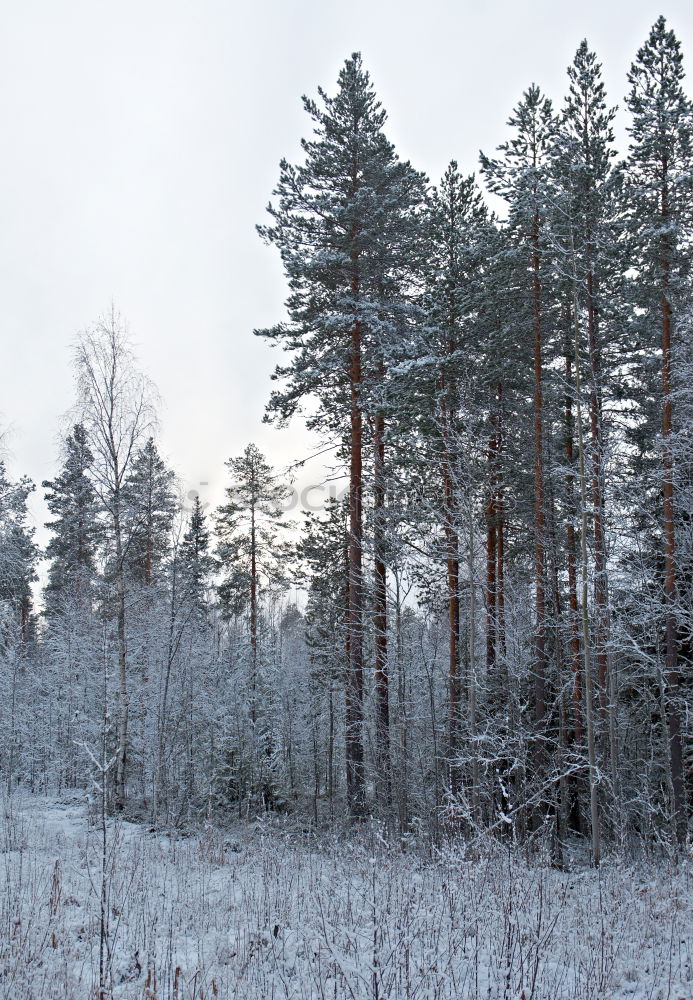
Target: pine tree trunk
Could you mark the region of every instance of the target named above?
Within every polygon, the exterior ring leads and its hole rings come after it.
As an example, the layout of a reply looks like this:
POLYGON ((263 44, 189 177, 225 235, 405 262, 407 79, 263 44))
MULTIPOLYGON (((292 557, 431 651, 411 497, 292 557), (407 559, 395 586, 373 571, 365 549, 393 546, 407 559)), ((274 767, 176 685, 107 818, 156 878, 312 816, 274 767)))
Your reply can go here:
POLYGON ((400 834, 403 835, 408 826, 408 753, 406 699, 406 675, 403 651, 402 618, 402 603, 399 571, 395 575, 395 626, 396 654, 398 685, 397 695, 399 739, 399 770, 398 793, 400 834))
POLYGON ((497 432, 497 461, 498 465, 497 488, 497 535, 496 556, 497 560, 496 579, 496 639, 497 645, 496 656, 501 658, 504 679, 507 680, 506 641, 505 626, 505 509, 501 462, 503 447, 503 383, 499 382, 497 388, 498 417, 497 432))
MULTIPOLYGON (((661 262, 662 386, 663 486, 664 591, 666 612, 665 631, 667 702, 667 720, 669 736, 671 778, 673 797, 673 818, 677 841, 681 844, 685 843, 686 834, 685 797, 683 770, 683 756, 680 717, 677 702, 680 680, 678 665, 678 644, 676 611, 675 521, 673 487, 673 457, 671 443, 673 424, 672 401, 672 368, 671 357, 672 335, 672 314, 669 289, 670 279, 670 250, 668 233, 661 236, 661 262)), ((664 221, 669 218, 668 162, 666 156, 662 162, 661 216, 664 221)))
POLYGON ((588 254, 587 265, 587 317, 588 349, 590 368, 590 389, 589 406, 592 461, 592 485, 594 552, 594 589, 595 611, 594 645, 598 674, 599 700, 603 734, 608 732, 607 724, 608 702, 608 661, 607 650, 608 628, 608 585, 606 543, 604 517, 603 477, 602 410, 600 383, 600 354, 598 342, 598 328, 594 290, 594 279, 588 254))
MULTIPOLYGON (((444 533, 445 537, 448 627, 448 749, 450 790, 453 795, 459 791, 460 783, 459 767, 456 762, 459 755, 460 702, 461 698, 460 658, 459 542, 456 526, 456 517, 452 446, 452 420, 448 381, 444 370, 440 375, 440 417, 442 436, 442 472, 444 533)), ((445 349, 448 356, 455 351, 454 322, 451 318, 450 330, 445 349)))
POLYGON ((350 534, 345 531, 345 542, 343 555, 344 559, 344 598, 342 622, 343 628, 344 652, 344 662, 348 667, 351 663, 350 642, 350 582, 351 578, 350 569, 350 534))
POLYGON ((455 763, 459 750, 460 682, 460 612, 459 589, 459 541, 454 522, 454 493, 450 463, 450 458, 446 445, 443 466, 445 536, 446 544, 448 624, 449 636, 448 659, 448 751, 450 762, 450 787, 453 794, 459 791, 459 770, 455 763))
POLYGON ((555 636, 556 662, 559 696, 558 710, 559 714, 559 772, 557 814, 557 831, 560 852, 567 834, 568 800, 569 802, 567 773, 568 753, 568 745, 566 721, 566 700, 564 690, 565 668, 563 646, 563 632, 564 624, 561 595, 559 583, 559 559, 560 549, 556 528, 556 508, 555 497, 552 492, 550 505, 551 569, 550 575, 552 590, 553 612, 553 628, 555 636))
MULTIPOLYGON (((384 557, 385 525, 385 419, 381 413, 375 416, 374 439, 374 482, 373 489, 374 511, 374 626, 376 710, 376 752, 378 760, 379 796, 384 811, 388 813, 391 802, 391 765, 390 742, 388 654, 387 623, 387 569, 384 557)), ((383 374, 381 367, 379 378, 383 374)))
MULTIPOLYGON (((361 818, 365 813, 364 761, 362 728, 363 718, 363 616, 362 555, 363 539, 362 506, 363 489, 362 476, 363 420, 361 398, 361 352, 362 324, 357 319, 353 324, 351 334, 350 367, 350 471, 349 494, 349 581, 348 604, 349 664, 346 688, 346 717, 345 721, 348 810, 352 818, 361 818)), ((358 282, 355 278, 351 288, 355 299, 358 294, 358 282)))
POLYGON ((496 656, 497 608, 497 547, 496 470, 497 430, 495 425, 490 439, 487 452, 488 482, 488 497, 486 507, 486 586, 485 590, 486 604, 486 662, 487 670, 491 671, 495 664, 496 656))
POLYGON ((576 420, 578 441, 579 479, 581 510, 580 535, 582 647, 585 685, 585 711, 587 734, 591 832, 592 836, 592 859, 595 867, 599 867, 601 856, 601 837, 597 790, 598 773, 594 719, 594 699, 588 602, 587 495, 585 460, 581 407, 581 380, 579 346, 579 329, 576 278, 573 282, 574 361, 575 366, 576 420))
POLYGON ((469 612, 468 678, 469 718, 469 729, 471 741, 472 781, 472 812, 474 823, 478 825, 481 821, 480 784, 480 768, 477 735, 478 722, 477 715, 477 675, 476 652, 476 594, 475 590, 476 572, 474 554, 474 524, 472 511, 470 503, 468 518, 468 534, 469 612))
POLYGON ((535 644, 535 717, 538 724, 543 721, 545 714, 545 690, 546 668, 545 642, 546 614, 545 583, 545 529, 543 451, 543 374, 542 351, 542 313, 539 244, 539 216, 537 211, 534 218, 532 238, 533 304, 534 358, 534 500, 536 629, 535 644))
POLYGON ((615 686, 609 674, 608 644, 609 640, 609 583, 606 539, 603 434, 603 415, 598 315, 596 305, 595 280, 588 251, 587 258, 587 290, 588 302, 587 321, 590 370, 590 424, 592 460, 592 483, 594 550, 595 652, 598 675, 602 753, 604 760, 609 762, 611 774, 614 828, 620 828, 620 779, 618 771, 615 741, 616 721, 615 686))
POLYGON ((491 419, 492 429, 487 451, 488 483, 488 496, 486 508, 486 655, 487 670, 491 670, 496 665, 500 650, 500 615, 505 596, 501 594, 503 573, 504 569, 502 565, 503 557, 502 494, 500 468, 500 454, 502 443, 501 407, 502 403, 502 382, 496 388, 494 406, 491 419))
MULTIPOLYGON (((570 622, 570 642, 573 682, 573 715, 574 741, 579 747, 583 739, 582 685, 579 608, 577 584, 577 564, 575 527, 572 518, 574 512, 574 475, 572 471, 574 462, 573 420, 571 395, 567 392, 565 402, 566 440, 565 447, 567 468, 566 486, 570 511, 567 521, 566 536, 570 622)), ((572 362, 567 348, 565 360, 565 369, 566 385, 570 386, 572 379, 572 362)), ((568 321, 570 321, 570 312, 568 308, 568 321)))

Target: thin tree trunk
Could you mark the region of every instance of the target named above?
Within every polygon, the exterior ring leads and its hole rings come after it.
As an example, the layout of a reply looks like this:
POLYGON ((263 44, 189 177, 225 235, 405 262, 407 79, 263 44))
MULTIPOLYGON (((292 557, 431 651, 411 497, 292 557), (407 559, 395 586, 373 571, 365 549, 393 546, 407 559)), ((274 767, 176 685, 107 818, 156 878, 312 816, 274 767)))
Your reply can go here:
MULTIPOLYGON (((572 518, 574 511, 574 474, 572 470, 574 462, 573 419, 571 394, 567 391, 565 403, 566 437, 565 451, 568 469, 566 484, 570 513, 567 521, 566 534, 570 620, 570 642, 573 682, 573 719, 575 744, 581 745, 583 739, 582 684, 579 606, 577 584, 577 565, 575 528, 572 518)), ((572 378, 572 361, 566 349, 565 366, 566 385, 570 385, 572 378)), ((568 319, 570 322, 570 309, 568 309, 568 319)))
POLYGON ((498 417, 497 432, 497 461, 498 465, 497 488, 497 536, 496 555, 497 559, 496 582, 496 630, 497 650, 496 655, 501 658, 504 679, 507 679, 506 642, 505 629, 505 509, 501 464, 501 460, 503 448, 503 383, 499 382, 497 388, 498 417))
POLYGON ((250 604, 251 672, 251 721, 255 730, 257 720, 257 662, 258 658, 257 639, 257 625, 258 621, 257 606, 257 559, 255 506, 251 505, 250 553, 251 559, 250 604))
MULTIPOLYGON (((116 584, 119 684, 118 722, 117 735, 118 742, 116 768, 115 793, 115 805, 118 810, 124 809, 126 797, 126 777, 129 710, 129 696, 127 680, 126 615, 125 604, 125 583, 124 560, 120 515, 120 498, 117 488, 114 499, 113 514, 116 554, 116 584)), ((116 483, 118 480, 118 471, 116 465, 116 483)))
POLYGON ((469 589, 469 641, 468 654, 469 669, 468 680, 469 702, 469 726, 471 742, 472 777, 472 810, 474 822, 478 825, 481 821, 480 794, 480 776, 479 757, 477 741, 477 697, 476 654, 476 597, 475 588, 476 572, 474 554, 474 525, 472 512, 470 504, 468 519, 469 544, 468 555, 469 589))
POLYGON ((147 488, 147 507, 146 530, 145 557, 145 585, 150 586, 152 582, 153 560, 153 487, 154 469, 153 456, 151 450, 148 451, 147 488))
MULTIPOLYGON (((387 569, 384 557, 385 511, 385 420, 380 412, 375 418, 374 440, 374 606, 375 683, 376 695, 376 752, 378 757, 379 797, 384 810, 388 813, 391 803, 391 775, 389 693, 387 621, 387 569)), ((379 377, 383 374, 381 367, 379 377)))
POLYGON ((395 597, 396 604, 395 611, 396 618, 395 622, 396 654, 398 677, 399 764, 400 771, 399 778, 399 812, 400 834, 404 834, 408 824, 408 756, 407 733, 406 700, 406 676, 403 652, 402 621, 402 604, 400 580, 399 572, 395 572, 395 584, 396 588, 395 597))
POLYGON ((588 349, 590 365, 590 424, 592 451, 592 481, 595 578, 594 582, 595 616, 595 639, 602 735, 602 750, 604 761, 608 760, 611 774, 614 828, 618 831, 621 824, 620 784, 615 743, 616 735, 616 720, 615 687, 609 674, 609 583, 606 538, 604 464, 603 439, 603 410, 601 390, 601 370, 598 316, 595 291, 595 280, 588 251, 587 257, 588 337, 588 349))
POLYGON ((600 825, 597 792, 598 774, 594 725, 594 697, 592 671, 588 603, 587 492, 581 406, 581 385, 579 343, 579 324, 576 279, 573 284, 574 357, 575 366, 576 418, 578 441, 579 475, 581 510, 580 546, 581 560, 581 613, 586 705, 585 709, 588 749, 591 829, 592 837, 592 858, 595 868, 599 866, 601 857, 600 834, 600 825))
POLYGON ((559 852, 562 852, 567 830, 568 805, 567 754, 568 748, 566 723, 566 711, 564 686, 565 670, 563 639, 564 618, 563 620, 561 593, 559 583, 559 554, 560 550, 556 527, 556 502, 553 490, 551 489, 549 509, 549 525, 551 545, 549 553, 553 611, 553 628, 555 639, 557 682, 559 694, 558 704, 559 720, 559 767, 558 800, 556 809, 559 852))
POLYGON ((146 543, 145 568, 145 585, 150 586, 152 582, 153 550, 153 543, 151 525, 149 525, 146 543))
POLYGON ((493 420, 494 426, 487 450, 488 484, 488 495, 485 514, 486 518, 486 586, 485 590, 486 604, 486 666, 490 672, 494 666, 496 658, 497 620, 497 495, 496 468, 497 434, 496 419, 494 415, 493 420))
POLYGON ((545 641, 546 615, 545 580, 545 532, 543 446, 543 374, 542 351, 542 315, 539 243, 539 215, 537 211, 534 218, 532 238, 533 304, 534 356, 534 498, 536 630, 535 643, 535 720, 541 725, 545 715, 545 691, 546 669, 545 641))
MULTIPOLYGON (((668 233, 662 236, 661 268, 662 274, 661 309, 662 341, 662 383, 663 485, 664 590, 666 611, 665 634, 665 656, 667 695, 667 720, 669 736, 671 778, 672 783, 674 823, 677 841, 682 845, 686 839, 685 793, 683 771, 683 754, 680 716, 677 703, 680 681, 678 665, 678 642, 676 616, 675 523, 673 485, 673 457, 671 443, 673 424, 672 401, 672 368, 671 357, 672 335, 672 312, 669 294, 670 272, 670 250, 668 233)), ((661 216, 665 220, 669 218, 668 162, 666 156, 662 163, 661 216)))
POLYGON ((459 770, 455 764, 459 751, 460 681, 460 612, 459 589, 459 542, 454 520, 454 493, 449 454, 446 447, 443 463, 444 507, 447 573, 449 646, 448 651, 448 750, 450 762, 450 787, 453 794, 459 792, 459 770))
POLYGON ((327 763, 328 773, 328 793, 330 816, 330 821, 334 820, 334 746, 335 742, 334 737, 334 709, 332 679, 330 678, 328 697, 328 712, 329 716, 328 737, 328 759, 327 763))
MULTIPOLYGON (((349 495, 349 583, 348 606, 349 661, 346 689, 346 751, 347 793, 350 816, 360 819, 365 813, 364 763, 362 728, 363 718, 363 628, 362 547, 363 543, 362 500, 363 488, 362 477, 363 421, 360 396, 361 384, 361 351, 362 323, 355 319, 351 332, 350 371, 350 472, 349 495)), ((358 297, 358 281, 356 277, 351 285, 354 298, 358 297)))
MULTIPOLYGON (((448 607, 448 748, 450 790, 453 795, 459 791, 460 781, 459 769, 455 762, 459 755, 459 734, 461 689, 460 672, 460 609, 459 586, 459 540, 456 528, 454 479, 452 466, 451 417, 447 378, 444 370, 440 376, 440 389, 441 395, 440 414, 442 434, 442 453, 443 509, 446 558, 447 603, 448 607)), ((446 349, 448 356, 455 351, 455 342, 452 335, 448 338, 446 349)))
POLYGON ((590 389, 589 406, 592 461, 592 490, 594 546, 594 588, 595 612, 594 645, 598 676, 599 698, 602 730, 606 739, 608 732, 608 657, 607 652, 608 630, 608 584, 606 542, 604 516, 603 476, 602 409, 600 386, 600 353, 598 341, 598 325, 594 289, 594 279, 588 254, 587 265, 587 316, 588 350, 590 369, 590 389))

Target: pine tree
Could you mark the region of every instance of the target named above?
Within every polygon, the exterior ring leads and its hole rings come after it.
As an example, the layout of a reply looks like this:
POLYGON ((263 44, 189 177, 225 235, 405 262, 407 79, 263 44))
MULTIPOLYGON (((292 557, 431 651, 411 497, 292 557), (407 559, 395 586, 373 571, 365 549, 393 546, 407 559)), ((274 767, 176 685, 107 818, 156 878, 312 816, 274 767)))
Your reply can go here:
POLYGON ((513 241, 519 266, 531 275, 528 317, 533 342, 534 488, 534 558, 536 631, 535 640, 535 716, 537 723, 543 724, 546 708, 546 634, 547 628, 546 569, 546 517, 544 451, 544 373, 546 293, 542 286, 547 240, 546 226, 549 209, 548 191, 551 143, 555 124, 551 101, 533 84, 523 96, 508 123, 514 130, 514 137, 500 147, 502 159, 491 159, 482 155, 482 169, 491 190, 509 203, 508 230, 513 241))
POLYGON ((229 460, 226 464, 233 478, 232 484, 225 489, 226 503, 219 507, 216 518, 216 528, 218 539, 217 556, 225 578, 219 587, 219 595, 226 615, 249 614, 249 629, 251 653, 250 676, 250 719, 255 726, 258 714, 257 694, 259 657, 258 636, 260 602, 263 591, 283 587, 285 580, 284 558, 288 550, 281 543, 279 533, 287 491, 277 480, 276 476, 257 446, 250 443, 239 457, 229 460))
POLYGON ((630 152, 627 164, 628 221, 633 257, 631 263, 637 273, 633 284, 636 304, 643 312, 642 333, 651 352, 659 339, 661 354, 661 377, 662 504, 661 531, 664 567, 665 673, 674 826, 679 843, 684 843, 686 827, 681 721, 678 700, 680 676, 678 649, 675 478, 673 445, 676 425, 673 401, 678 382, 676 367, 677 340, 690 299, 691 237, 693 233, 693 177, 692 164, 693 108, 683 89, 683 57, 679 41, 660 15, 629 72, 630 91, 626 101, 632 116, 630 152))
MULTIPOLYGON (((411 281, 412 258, 419 253, 415 219, 423 198, 423 178, 406 163, 400 162, 382 130, 387 116, 377 100, 360 55, 355 53, 340 72, 336 97, 319 90, 321 105, 304 97, 304 106, 314 124, 316 138, 302 141, 306 161, 297 167, 281 161, 277 207, 268 207, 274 223, 259 230, 264 239, 279 248, 291 291, 287 304, 289 322, 259 333, 281 343, 295 355, 287 367, 278 367, 274 377, 285 379, 287 387, 272 394, 268 412, 283 422, 296 412, 303 398, 310 395, 318 399, 317 413, 307 421, 311 426, 335 432, 348 446, 350 507, 349 544, 349 668, 346 703, 347 785, 351 816, 365 813, 363 733, 364 551, 364 416, 378 411, 371 398, 382 386, 389 351, 402 322, 402 284, 411 281)), ((376 445, 376 478, 383 463, 381 450, 376 445)), ((378 432, 384 441, 382 421, 378 432)))
POLYGON ((607 694, 608 581, 604 491, 603 352, 604 327, 611 333, 612 351, 616 341, 606 303, 607 293, 614 290, 609 278, 614 265, 616 193, 612 178, 611 161, 614 155, 612 123, 616 110, 607 108, 600 64, 583 40, 568 71, 570 87, 563 114, 559 145, 562 161, 559 172, 567 198, 562 228, 569 231, 570 243, 566 245, 573 273, 568 276, 577 286, 579 306, 585 305, 589 370, 589 415, 591 446, 591 482, 595 565, 594 580, 595 621, 594 642, 602 716, 606 717, 607 694))
POLYGON ((599 696, 603 756, 611 775, 614 824, 619 825, 614 688, 608 676, 609 580, 607 564, 604 393, 609 369, 612 399, 618 392, 614 370, 622 340, 616 319, 621 265, 617 235, 618 175, 612 171, 614 110, 607 107, 599 62, 583 40, 568 71, 569 88, 553 149, 557 186, 552 223, 562 280, 559 294, 564 301, 566 400, 566 455, 568 463, 565 502, 568 514, 566 540, 571 628, 571 650, 574 685, 574 732, 579 740, 582 724, 582 689, 584 680, 588 746, 594 862, 599 863, 599 823, 596 793, 596 725, 593 720, 592 689, 592 654, 597 668, 596 688, 599 696), (577 575, 579 533, 581 573, 584 582, 587 578, 588 538, 584 536, 590 524, 593 538, 594 568, 594 612, 589 609, 586 591, 578 602, 577 575), (583 383, 583 364, 588 387, 589 455, 585 447, 582 423, 574 421, 573 408, 580 414, 583 406, 578 389, 583 383), (574 432, 577 432, 577 479, 581 504, 575 502, 574 432), (576 535, 575 519, 579 509, 581 527, 576 535))
MULTIPOLYGON (((482 238, 490 224, 489 215, 473 176, 465 177, 460 174, 457 163, 452 161, 438 187, 430 195, 429 223, 431 231, 430 288, 427 297, 430 334, 426 339, 427 354, 436 360, 432 376, 438 384, 424 385, 422 403, 428 397, 436 402, 427 449, 440 456, 440 476, 442 483, 442 509, 440 513, 444 525, 449 637, 448 677, 449 698, 448 721, 450 762, 454 761, 459 751, 461 680, 460 592, 460 527, 461 523, 458 443, 460 430, 468 419, 468 410, 475 400, 472 384, 480 361, 480 331, 475 314, 479 307, 483 271, 482 238)), ((457 792, 457 768, 451 766, 452 791, 457 792)))

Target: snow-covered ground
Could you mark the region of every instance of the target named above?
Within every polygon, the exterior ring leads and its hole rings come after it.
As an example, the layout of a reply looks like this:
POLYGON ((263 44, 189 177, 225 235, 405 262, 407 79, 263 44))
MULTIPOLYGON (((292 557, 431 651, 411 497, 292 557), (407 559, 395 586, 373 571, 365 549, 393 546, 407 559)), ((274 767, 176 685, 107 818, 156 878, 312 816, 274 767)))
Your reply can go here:
MULTIPOLYGON (((358 1000, 445 1000, 634 998, 652 1000, 693 999, 693 873, 689 864, 652 868, 605 864, 600 873, 531 867, 501 847, 472 862, 450 851, 433 861, 389 850, 374 836, 355 845, 320 843, 256 824, 225 832, 209 829, 194 837, 171 837, 122 822, 108 828, 108 926, 105 973, 117 1000, 203 1000, 207 998, 322 998, 358 1000)), ((5 1000, 86 1000, 99 994, 101 843, 99 827, 90 826, 80 803, 17 796, 4 802, 0 840, 0 996, 5 1000)))

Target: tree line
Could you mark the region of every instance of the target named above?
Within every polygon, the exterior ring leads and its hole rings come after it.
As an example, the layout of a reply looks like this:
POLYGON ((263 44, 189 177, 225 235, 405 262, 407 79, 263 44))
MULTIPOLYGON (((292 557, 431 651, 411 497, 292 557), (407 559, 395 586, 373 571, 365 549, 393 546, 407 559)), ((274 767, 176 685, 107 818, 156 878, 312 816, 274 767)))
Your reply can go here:
POLYGON ((386 136, 386 117, 358 53, 344 63, 334 94, 302 99, 312 128, 299 164, 283 161, 261 238, 280 252, 289 291, 284 322, 255 333, 287 351, 267 407, 267 421, 305 420, 333 454, 332 475, 346 478, 346 496, 288 526, 285 485, 254 444, 230 461, 225 503, 209 517, 198 500, 187 510, 156 444, 156 393, 137 365, 122 319, 113 311, 78 339, 74 357, 78 414, 64 442, 62 471, 43 486, 52 516, 48 579, 40 616, 31 609, 37 552, 25 507, 33 484, 0 475, 3 767, 7 780, 42 787, 80 787, 88 780, 88 746, 109 747, 111 806, 164 824, 207 815, 280 809, 319 824, 376 815, 402 837, 493 836, 549 843, 559 855, 573 838, 584 837, 597 865, 604 846, 685 844, 691 817, 691 680, 692 644, 691 253, 693 230, 692 104, 685 91, 681 45, 660 16, 627 74, 628 152, 620 159, 614 145, 613 117, 596 55, 582 41, 568 70, 567 95, 559 109, 533 84, 510 115, 508 141, 480 160, 480 182, 451 162, 438 186, 400 157, 386 136), (491 211, 482 187, 505 202, 502 217, 491 211))

